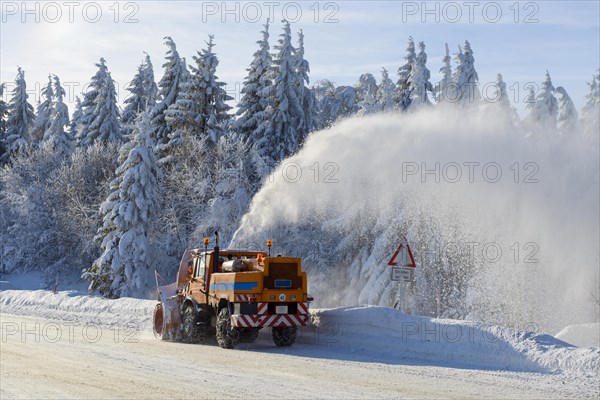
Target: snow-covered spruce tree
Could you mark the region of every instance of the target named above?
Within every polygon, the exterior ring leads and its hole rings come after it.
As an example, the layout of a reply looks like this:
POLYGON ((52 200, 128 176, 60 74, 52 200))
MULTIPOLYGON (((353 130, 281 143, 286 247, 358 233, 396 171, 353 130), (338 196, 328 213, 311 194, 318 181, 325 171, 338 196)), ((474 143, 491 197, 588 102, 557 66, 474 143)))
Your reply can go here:
POLYGON ((41 95, 42 102, 38 103, 35 119, 29 133, 30 140, 32 145, 37 145, 42 141, 45 131, 49 128, 51 121, 52 110, 54 95, 52 77, 51 73, 48 77, 48 83, 42 88, 41 95))
POLYGON ((530 86, 527 94, 524 99, 525 107, 528 111, 527 116, 523 119, 523 124, 529 133, 533 132, 533 130, 536 125, 536 119, 535 115, 536 103, 537 103, 535 90, 533 86, 530 86))
POLYGON ((5 84, 3 83, 1 84, 0 85, 0 138, 3 135, 6 129, 6 121, 8 113, 8 105, 4 100, 4 96, 5 84))
POLYGON ((493 98, 487 99, 488 103, 484 111, 489 114, 490 118, 496 118, 499 116, 503 119, 510 128, 516 128, 519 121, 518 113, 515 108, 511 105, 508 94, 506 89, 506 85, 501 74, 497 74, 497 79, 495 87, 496 92, 493 98))
POLYGON ((369 73, 365 73, 360 76, 358 82, 354 87, 356 91, 359 110, 358 113, 362 115, 372 114, 377 111, 376 99, 376 95, 378 87, 376 80, 373 75, 369 73))
POLYGON ((382 68, 381 75, 381 80, 378 86, 376 94, 376 110, 386 112, 391 111, 395 109, 394 96, 395 85, 389 77, 388 72, 385 68, 382 68))
POLYGON ((600 68, 589 84, 589 93, 586 95, 587 101, 582 110, 581 118, 585 136, 594 142, 600 141, 600 68))
POLYGON ((158 88, 154 80, 153 66, 148 54, 146 54, 144 60, 138 67, 137 73, 126 89, 130 92, 130 96, 124 100, 125 107, 122 113, 121 122, 126 135, 131 133, 137 117, 143 112, 154 107, 158 91, 158 88))
POLYGON ((27 101, 28 95, 26 91, 25 73, 19 66, 15 82, 15 87, 13 91, 13 96, 9 104, 9 113, 6 128, 6 137, 5 141, 7 150, 5 157, 9 154, 18 152, 27 148, 28 133, 33 123, 34 117, 33 106, 27 101))
POLYGON ((79 107, 76 103, 75 113, 73 116, 73 120, 72 131, 79 145, 85 145, 89 134, 89 129, 95 117, 96 108, 98 95, 101 89, 105 85, 108 74, 108 69, 104 58, 100 58, 99 63, 94 65, 99 69, 91 79, 88 89, 83 96, 83 99, 80 103, 79 107), (76 113, 80 110, 79 115, 76 113))
POLYGON ((562 86, 558 86, 555 90, 555 92, 561 95, 558 101, 559 105, 558 121, 560 134, 571 135, 578 133, 580 129, 579 120, 579 116, 574 104, 570 97, 562 86))
POLYGON ((294 63, 295 50, 292 44, 291 32, 289 22, 283 19, 284 27, 278 43, 275 47, 277 54, 274 62, 275 76, 273 80, 273 97, 270 109, 273 115, 270 121, 265 121, 259 129, 263 136, 257 140, 256 145, 269 168, 274 168, 279 161, 294 153, 298 148, 301 138, 298 128, 303 112, 298 85, 298 79, 294 63))
POLYGON ((77 130, 81 123, 81 119, 83 114, 81 99, 77 95, 75 98, 75 105, 74 109, 69 126, 69 131, 72 137, 76 138, 77 134, 77 130))
POLYGON ((68 154, 71 150, 72 146, 72 136, 66 131, 66 127, 69 126, 69 117, 68 108, 63 99, 65 95, 65 91, 62 87, 58 76, 54 76, 54 94, 55 98, 52 107, 52 113, 50 117, 50 125, 44 133, 41 145, 42 146, 48 147, 64 155, 68 154))
POLYGON ((225 89, 226 83, 219 81, 216 72, 219 62, 217 57, 213 50, 214 44, 213 42, 214 36, 210 35, 207 44, 207 48, 202 51, 198 57, 193 57, 197 64, 197 69, 192 66, 192 71, 197 77, 201 77, 200 87, 205 93, 205 97, 202 103, 201 115, 201 121, 202 133, 216 143, 225 132, 226 126, 230 118, 228 111, 232 108, 225 103, 233 98, 227 94, 225 89))
POLYGON ((171 105, 175 103, 181 90, 181 86, 187 74, 187 70, 184 60, 180 57, 175 44, 171 37, 165 37, 165 44, 168 48, 165 59, 167 61, 163 64, 164 74, 158 84, 159 91, 158 96, 159 100, 150 113, 152 129, 153 130, 152 137, 156 144, 165 144, 169 142, 172 129, 165 120, 165 112, 171 105))
POLYGON ((150 138, 150 121, 147 113, 142 113, 135 128, 133 140, 135 144, 124 163, 119 166, 116 171, 117 176, 110 185, 114 190, 100 207, 100 212, 103 217, 103 225, 97 237, 101 242, 103 253, 90 268, 84 271, 83 277, 90 281, 90 291, 97 291, 107 297, 135 296, 143 295, 148 286, 149 272, 156 267, 151 256, 152 226, 153 217, 159 206, 159 181, 161 174, 150 138))
POLYGON ((109 72, 106 74, 105 80, 98 93, 95 99, 95 109, 91 115, 92 119, 88 127, 88 131, 86 137, 82 139, 81 145, 88 146, 96 142, 103 142, 120 143, 122 139, 119 110, 117 104, 116 92, 113 80, 109 72))
POLYGON ((319 105, 319 128, 326 128, 338 121, 354 114, 358 112, 357 94, 355 88, 350 86, 342 86, 336 87, 333 82, 326 80, 320 80, 313 86, 312 90, 315 95, 319 105))
POLYGON ((0 86, 0 164, 3 157, 6 152, 5 143, 6 131, 6 127, 8 112, 8 106, 4 99, 4 93, 5 85, 3 82, 0 86))
POLYGON ((145 53, 144 67, 143 86, 146 99, 146 106, 144 110, 148 110, 152 109, 155 105, 158 97, 158 87, 155 78, 153 64, 149 55, 150 54, 145 53))
POLYGON ((534 105, 531 109, 529 116, 530 123, 534 124, 533 129, 536 129, 543 133, 548 131, 555 132, 558 113, 558 102, 554 94, 555 88, 552 83, 551 78, 548 71, 546 71, 546 78, 536 96, 534 105))
POLYGON ((298 129, 298 140, 300 146, 304 141, 309 133, 316 129, 318 125, 318 111, 316 99, 313 93, 308 87, 310 82, 309 78, 310 68, 309 62, 304 58, 304 35, 301 29, 298 34, 298 48, 295 49, 294 60, 297 77, 298 79, 299 99, 303 112, 300 118, 298 129))
POLYGON ((242 97, 238 105, 238 109, 236 113, 238 117, 233 125, 233 129, 244 139, 249 140, 253 143, 257 141, 261 136, 256 129, 271 118, 269 107, 271 103, 271 96, 273 72, 272 67, 272 58, 268 41, 269 37, 269 23, 267 21, 262 32, 262 39, 257 42, 259 49, 254 53, 252 62, 247 70, 248 73, 244 81, 244 85, 241 91, 242 97))
POLYGON ((456 93, 454 89, 455 87, 453 80, 452 75, 451 59, 449 51, 448 43, 445 43, 445 55, 442 61, 443 64, 439 71, 442 75, 442 79, 437 86, 435 92, 435 97, 438 104, 452 103, 455 99, 456 93))
MULTIPOLYGON (((214 45, 213 41, 214 36, 210 35, 206 48, 193 57, 197 66, 191 66, 191 75, 182 86, 181 91, 175 103, 168 108, 165 113, 165 121, 176 130, 177 134, 172 137, 170 145, 184 137, 194 137, 208 140, 214 145, 224 133, 230 117, 228 113, 231 107, 224 102, 232 99, 224 89, 225 83, 219 81, 216 72, 219 61, 213 50, 214 45)), ((160 155, 164 157, 169 153, 168 145, 160 155)))
POLYGON ((419 52, 416 57, 408 79, 408 83, 410 88, 410 102, 408 109, 413 110, 425 105, 426 106, 431 105, 428 95, 428 92, 433 92, 433 86, 430 81, 430 70, 426 67, 427 59, 427 55, 425 52, 425 44, 421 41, 418 46, 419 48, 419 52))
POLYGON ((454 72, 453 77, 454 89, 456 92, 454 101, 458 105, 463 107, 474 106, 478 106, 481 99, 481 96, 478 87, 478 75, 475 69, 474 63, 475 61, 469 41, 465 41, 464 48, 459 47, 459 51, 456 56, 456 61, 458 64, 454 72))
POLYGON ((396 84, 395 100, 399 110, 403 111, 407 110, 410 104, 410 96, 411 98, 409 79, 412 69, 415 63, 416 55, 414 42, 412 36, 409 36, 407 50, 406 48, 405 64, 399 68, 397 74, 399 78, 396 84))

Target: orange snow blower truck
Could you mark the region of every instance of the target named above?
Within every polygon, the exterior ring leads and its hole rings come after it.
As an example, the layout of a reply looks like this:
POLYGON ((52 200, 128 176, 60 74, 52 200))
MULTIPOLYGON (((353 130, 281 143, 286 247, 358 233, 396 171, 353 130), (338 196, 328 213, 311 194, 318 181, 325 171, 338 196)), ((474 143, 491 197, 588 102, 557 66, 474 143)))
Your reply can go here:
POLYGON ((154 311, 153 325, 155 336, 164 340, 180 340, 199 344, 216 333, 217 343, 224 348, 234 348, 238 343, 255 341, 261 328, 271 327, 273 341, 278 346, 289 346, 294 343, 298 326, 306 326, 309 321, 309 303, 313 299, 307 295, 307 278, 301 267, 301 259, 281 256, 270 257, 272 241, 267 242, 269 252, 233 250, 220 250, 218 244, 218 232, 215 232, 215 247, 208 251, 209 238, 204 238, 204 249, 190 249, 185 252, 180 263, 176 282, 165 286, 163 278, 156 274, 158 301, 154 311))

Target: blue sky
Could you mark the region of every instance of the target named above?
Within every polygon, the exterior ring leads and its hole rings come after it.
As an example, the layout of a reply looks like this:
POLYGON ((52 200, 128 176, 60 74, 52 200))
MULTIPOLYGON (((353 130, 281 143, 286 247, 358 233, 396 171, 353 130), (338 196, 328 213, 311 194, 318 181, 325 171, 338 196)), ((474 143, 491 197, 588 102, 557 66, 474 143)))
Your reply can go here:
POLYGON ((516 107, 522 111, 527 82, 541 83, 547 68, 556 86, 565 86, 579 109, 584 104, 588 81, 600 64, 600 10, 598 1, 476 2, 347 1, 333 2, 312 0, 307 2, 240 2, 158 1, 124 2, 105 1, 89 2, 37 2, 3 1, 0 34, 0 80, 11 87, 18 65, 24 68, 33 103, 35 90, 47 82, 48 73, 57 74, 73 94, 79 94, 95 71, 94 63, 103 56, 119 86, 120 101, 128 94, 122 88, 132 77, 146 50, 152 56, 157 81, 161 76, 164 53, 163 36, 173 36, 181 55, 189 59, 204 47, 208 34, 215 34, 216 51, 220 59, 218 74, 234 95, 242 82, 265 20, 269 15, 275 19, 271 27, 271 45, 275 44, 281 29, 281 21, 285 16, 293 22, 293 32, 304 29, 306 56, 311 65, 311 82, 326 78, 340 85, 356 83, 361 73, 370 72, 379 80, 381 67, 387 68, 394 81, 397 69, 402 64, 408 36, 427 44, 428 64, 434 83, 438 81, 445 41, 453 54, 466 38, 473 47, 481 87, 494 81, 497 73, 502 73, 516 107))

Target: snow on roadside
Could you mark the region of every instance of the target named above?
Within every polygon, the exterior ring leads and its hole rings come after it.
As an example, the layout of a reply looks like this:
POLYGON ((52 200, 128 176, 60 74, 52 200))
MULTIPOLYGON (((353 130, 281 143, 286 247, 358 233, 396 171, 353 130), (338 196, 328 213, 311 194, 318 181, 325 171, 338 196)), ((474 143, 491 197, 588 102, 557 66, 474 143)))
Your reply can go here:
POLYGON ((329 345, 355 351, 362 351, 385 355, 391 358, 400 358, 405 357, 430 360, 454 365, 477 366, 519 371, 544 372, 561 372, 572 374, 598 376, 600 372, 600 350, 594 349, 577 348, 547 334, 535 333, 468 321, 448 320, 406 315, 396 310, 385 307, 350 307, 346 308, 315 310, 313 314, 313 323, 327 333, 329 345))
MULTIPOLYGON (((474 367, 517 371, 544 372, 562 372, 569 375, 596 377, 600 374, 600 349, 578 348, 546 334, 523 331, 467 321, 447 320, 407 315, 388 307, 350 307, 346 308, 312 310, 313 326, 306 328, 299 341, 339 349, 343 352, 377 355, 379 359, 415 359, 455 367, 474 367), (318 340, 310 340, 310 332, 318 332, 318 340)), ((0 290, 0 312, 81 323, 124 326, 134 324, 141 329, 151 330, 151 322, 155 301, 129 298, 111 300, 70 291, 59 292, 55 294, 49 291, 0 290)))
POLYGON ((554 336, 557 338, 573 344, 580 347, 593 347, 600 348, 600 323, 590 323, 586 324, 579 324, 567 326, 554 336))
POLYGON ((76 291, 60 291, 55 294, 51 291, 43 290, 30 291, 26 290, 5 290, 0 292, 0 312, 5 313, 76 322, 83 324, 91 324, 124 326, 129 325, 135 326, 141 329, 151 329, 151 320, 156 301, 130 298, 122 298, 112 300, 96 296, 86 295, 76 291))

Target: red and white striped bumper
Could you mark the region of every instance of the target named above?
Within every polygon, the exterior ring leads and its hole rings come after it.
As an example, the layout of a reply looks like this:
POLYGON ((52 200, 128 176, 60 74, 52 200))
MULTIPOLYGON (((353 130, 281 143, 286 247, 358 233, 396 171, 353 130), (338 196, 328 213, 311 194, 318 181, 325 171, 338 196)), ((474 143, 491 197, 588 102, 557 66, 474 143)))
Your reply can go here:
POLYGON ((281 327, 304 326, 308 324, 309 317, 308 314, 291 314, 269 315, 245 315, 239 314, 231 316, 232 326, 235 327, 245 328, 258 327, 281 327))
POLYGON ((308 303, 301 302, 297 304, 297 314, 267 314, 268 306, 269 303, 262 302, 257 304, 257 314, 253 315, 235 314, 231 316, 232 327, 241 327, 245 328, 254 327, 282 327, 305 326, 309 323, 308 303))

